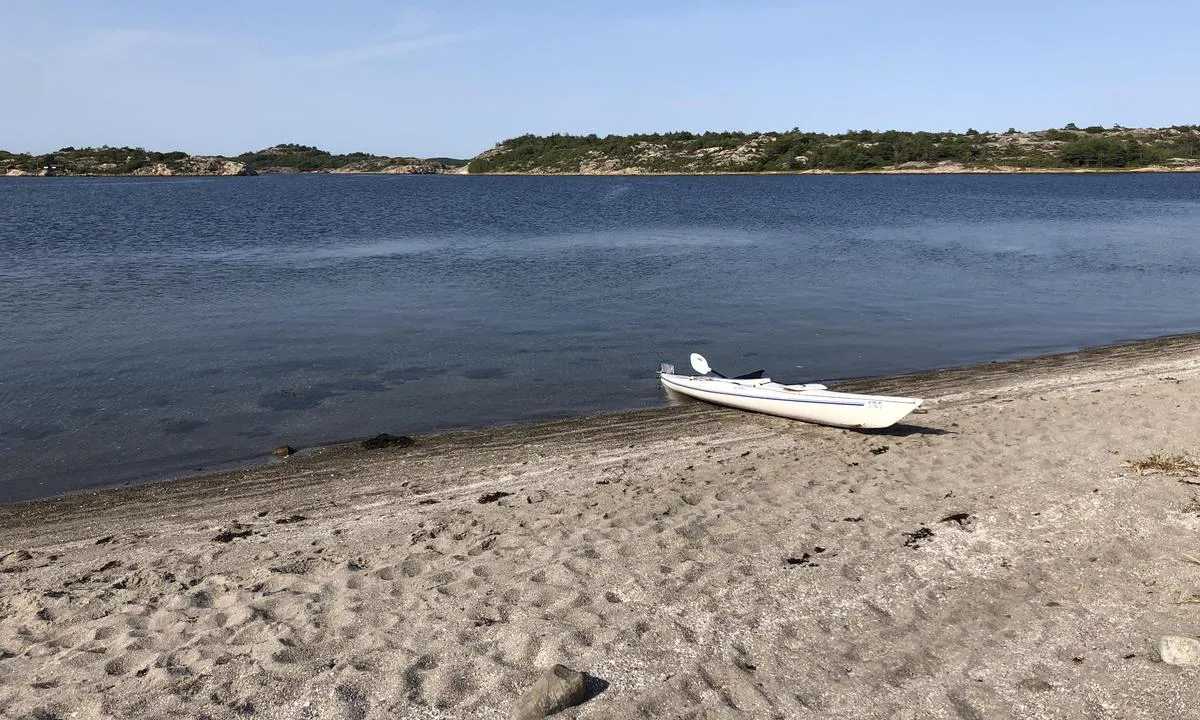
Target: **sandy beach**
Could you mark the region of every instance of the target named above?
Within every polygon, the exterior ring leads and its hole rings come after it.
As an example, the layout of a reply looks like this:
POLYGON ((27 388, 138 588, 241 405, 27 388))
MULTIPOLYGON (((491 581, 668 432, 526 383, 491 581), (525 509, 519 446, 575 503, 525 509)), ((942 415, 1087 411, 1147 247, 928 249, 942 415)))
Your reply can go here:
POLYGON ((1158 638, 1200 632, 1200 478, 1132 470, 1126 462, 1154 455, 1200 455, 1200 336, 1184 336, 1035 359, 843 384, 846 389, 925 396, 926 408, 888 431, 859 433, 696 404, 529 426, 418 436, 412 446, 365 450, 354 445, 309 451, 255 469, 0 508, 0 716, 14 718, 505 718, 545 668, 558 662, 588 674, 588 700, 555 718, 1200 718, 1200 667, 1162 663, 1158 638))

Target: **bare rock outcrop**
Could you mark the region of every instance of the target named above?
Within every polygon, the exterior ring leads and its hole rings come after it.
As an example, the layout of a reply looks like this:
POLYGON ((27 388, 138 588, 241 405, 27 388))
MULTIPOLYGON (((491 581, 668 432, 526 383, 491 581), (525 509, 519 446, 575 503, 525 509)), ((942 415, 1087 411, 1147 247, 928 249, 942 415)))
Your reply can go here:
POLYGON ((156 177, 183 176, 248 176, 257 175, 256 171, 244 163, 219 157, 199 156, 191 156, 173 163, 157 162, 142 166, 132 171, 131 175, 156 177))
POLYGON ((440 171, 438 168, 432 165, 426 164, 400 164, 386 167, 382 170, 383 173, 392 174, 434 174, 440 171))
POLYGON ((248 176, 257 175, 256 171, 244 163, 219 157, 199 156, 191 156, 181 162, 181 169, 174 174, 203 175, 234 176, 248 176))
POLYGON ((160 162, 144 166, 133 171, 132 174, 136 176, 172 176, 176 173, 165 163, 160 162))

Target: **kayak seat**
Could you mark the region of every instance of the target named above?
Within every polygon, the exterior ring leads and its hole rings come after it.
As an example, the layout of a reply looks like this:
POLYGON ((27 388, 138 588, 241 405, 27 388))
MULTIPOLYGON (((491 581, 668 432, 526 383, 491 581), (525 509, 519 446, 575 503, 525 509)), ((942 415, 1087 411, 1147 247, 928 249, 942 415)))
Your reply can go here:
POLYGON ((761 379, 766 371, 762 370, 757 370, 750 373, 745 374, 737 376, 733 379, 745 380, 752 379, 761 379))
POLYGON ((828 390, 827 386, 817 383, 811 383, 807 384, 802 384, 784 385, 783 387, 788 390, 796 391, 815 390, 828 390))

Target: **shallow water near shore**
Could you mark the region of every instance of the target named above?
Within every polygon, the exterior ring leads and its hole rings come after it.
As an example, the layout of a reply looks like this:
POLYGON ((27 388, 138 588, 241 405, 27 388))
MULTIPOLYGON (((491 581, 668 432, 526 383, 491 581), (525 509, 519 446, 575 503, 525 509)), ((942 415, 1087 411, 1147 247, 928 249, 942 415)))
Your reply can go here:
POLYGON ((197 471, 268 454, 278 444, 303 446, 383 432, 409 433, 659 405, 665 401, 652 372, 662 360, 685 366, 688 351, 701 351, 720 370, 764 369, 784 381, 827 380, 997 360, 1200 329, 1200 177, 1186 175, 1030 176, 551 178, 337 176, 177 179, 29 179, 0 181, 0 503, 197 471))

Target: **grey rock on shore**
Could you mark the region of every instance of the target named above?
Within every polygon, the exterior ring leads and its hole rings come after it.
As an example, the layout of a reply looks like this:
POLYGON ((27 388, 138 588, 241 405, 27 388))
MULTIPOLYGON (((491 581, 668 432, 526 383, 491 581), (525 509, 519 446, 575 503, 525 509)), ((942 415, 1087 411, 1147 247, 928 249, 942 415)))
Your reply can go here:
POLYGON ((580 703, 586 698, 586 687, 584 674, 560 664, 557 664, 546 670, 535 684, 523 697, 510 716, 514 720, 539 720, 580 703))
POLYGON ((1188 666, 1200 665, 1200 640, 1191 637, 1167 635, 1160 638, 1158 649, 1161 660, 1165 663, 1173 665, 1188 666))

